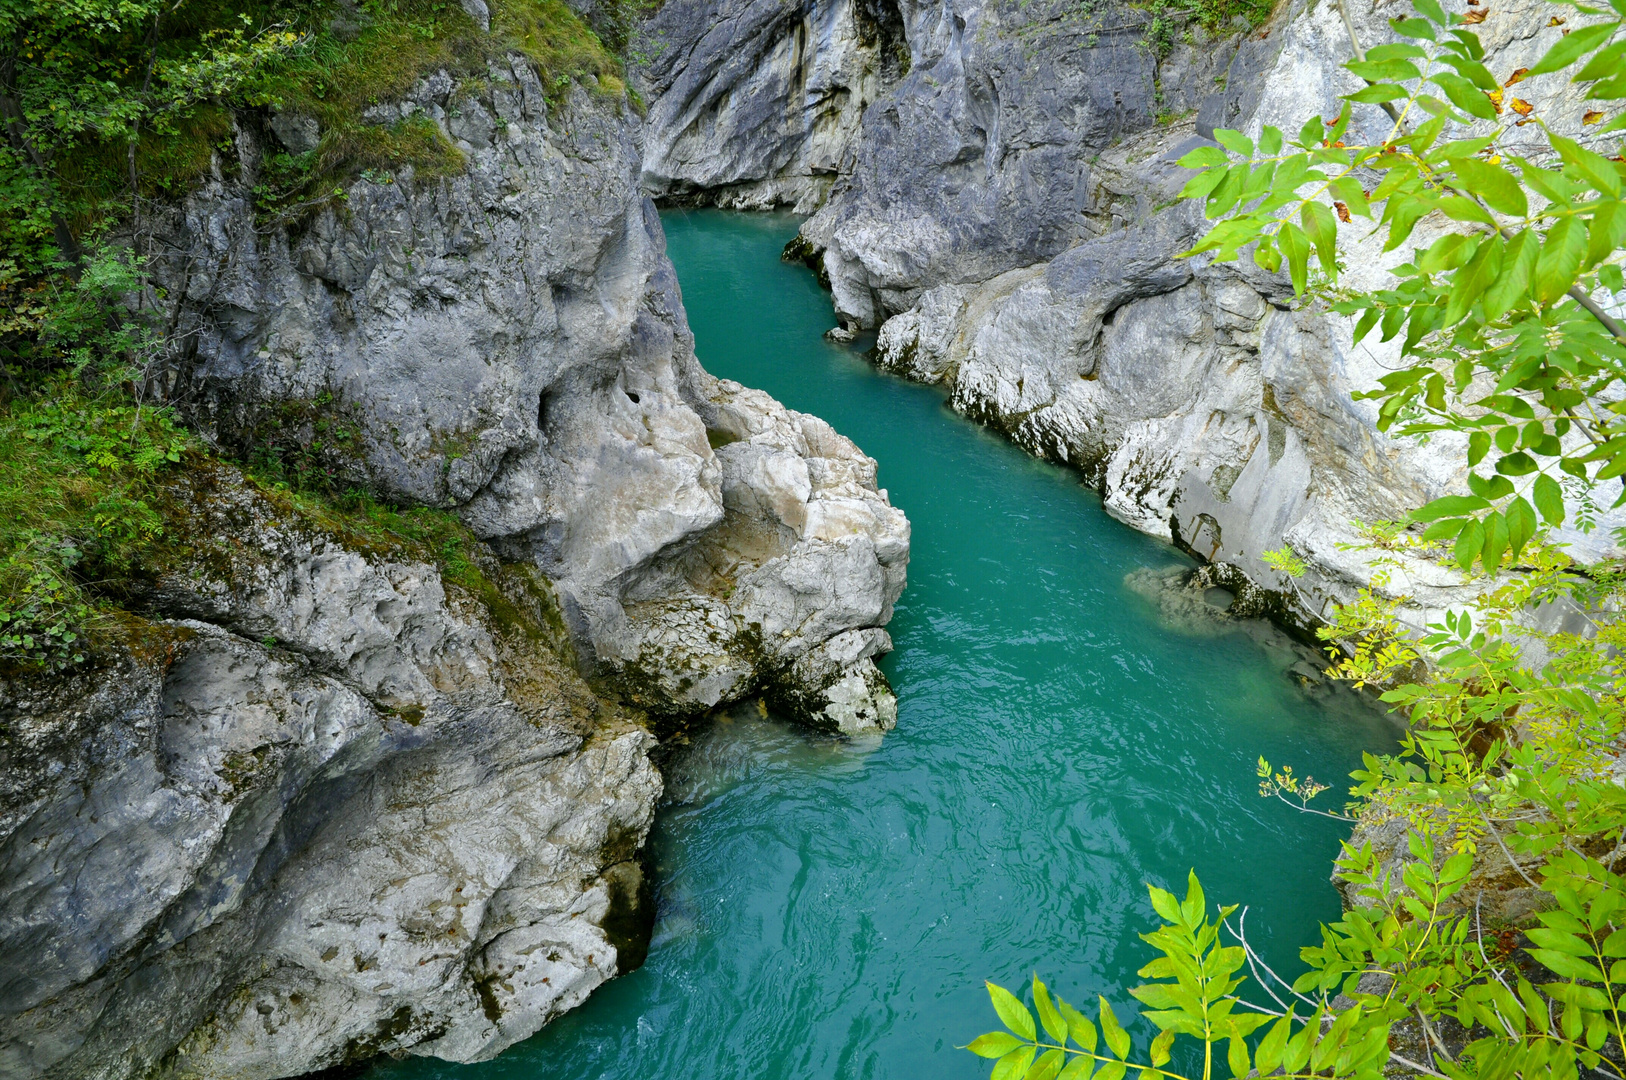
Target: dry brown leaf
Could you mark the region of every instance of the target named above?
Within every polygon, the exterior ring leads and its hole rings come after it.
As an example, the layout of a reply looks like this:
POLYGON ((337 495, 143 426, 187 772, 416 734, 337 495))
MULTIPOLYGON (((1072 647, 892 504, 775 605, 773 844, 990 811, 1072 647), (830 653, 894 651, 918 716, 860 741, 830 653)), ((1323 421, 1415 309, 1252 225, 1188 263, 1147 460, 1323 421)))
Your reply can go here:
POLYGON ((1483 23, 1489 12, 1489 9, 1482 8, 1467 11, 1464 16, 1464 23, 1470 25, 1483 23))
POLYGON ((1528 68, 1521 67, 1514 71, 1503 84, 1504 87, 1509 87, 1521 81, 1530 73, 1528 68))
POLYGON ((1583 117, 1583 125, 1591 125, 1599 123, 1605 119, 1605 113, 1594 110, 1588 110, 1583 117))
POLYGON ((1339 220, 1345 223, 1352 223, 1352 218, 1350 212, 1346 204, 1341 201, 1335 201, 1334 204, 1339 220))
POLYGON ((1533 106, 1528 102, 1516 97, 1509 99, 1509 106, 1517 113, 1521 116, 1529 116, 1533 110, 1533 106))
POLYGON ((1492 104, 1498 114, 1503 113, 1503 90, 1492 91, 1484 92, 1486 97, 1492 104))
POLYGON ((1555 27, 1564 25, 1566 21, 1564 18, 1558 16, 1554 16, 1549 19, 1548 27, 1555 27))

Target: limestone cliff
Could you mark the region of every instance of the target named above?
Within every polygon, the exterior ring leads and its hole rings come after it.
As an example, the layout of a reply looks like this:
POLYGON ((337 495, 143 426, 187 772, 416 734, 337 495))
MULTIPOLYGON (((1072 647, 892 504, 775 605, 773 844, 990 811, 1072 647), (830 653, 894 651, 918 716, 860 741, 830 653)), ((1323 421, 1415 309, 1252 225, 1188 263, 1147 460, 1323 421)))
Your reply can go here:
POLYGON ((160 313, 175 349, 148 389, 174 404, 211 447, 163 489, 170 559, 127 596, 86 666, 61 675, 6 669, 0 676, 0 1069, 7 1077, 284 1077, 401 1051, 470 1062, 496 1054, 641 960, 651 920, 639 856, 661 791, 650 732, 752 694, 809 723, 847 733, 891 728, 896 701, 875 663, 908 563, 909 524, 876 487, 875 463, 827 425, 700 367, 655 210, 640 188, 639 125, 623 97, 585 83, 544 88, 525 59, 492 60, 481 78, 437 73, 368 113, 380 122, 429 119, 465 161, 451 176, 369 171, 318 205, 268 206, 259 169, 271 151, 308 149, 322 134, 313 117, 241 111, 208 179, 173 206, 148 208, 135 244, 156 278, 139 308, 160 313), (439 508, 472 530, 449 577, 444 552, 310 509, 246 480, 220 459, 298 461, 336 491, 352 485, 398 505, 439 508))
POLYGON ((168 529, 194 542, 143 589, 89 666, 64 676, 0 678, 5 740, 0 805, 0 1072, 9 1077, 280 1077, 356 1061, 393 1049, 470 1061, 497 1053, 642 959, 652 916, 639 855, 662 783, 648 756, 655 739, 628 713, 598 699, 560 656, 551 591, 541 575, 487 558, 450 582, 418 547, 393 537, 348 533, 261 493, 229 467, 197 463, 166 490, 168 529))
MULTIPOLYGON (((1376 408, 1351 400, 1397 361, 1395 345, 1352 344, 1348 321, 1295 301, 1287 282, 1250 266, 1178 259, 1207 225, 1176 197, 1187 176, 1174 162, 1221 126, 1255 133, 1264 122, 1294 133, 1310 115, 1333 116, 1359 81, 1339 67, 1351 50, 1338 5, 1290 0, 1259 27, 1191 28, 1176 41, 1161 36, 1151 13, 1127 6, 944 0, 900 7, 910 60, 905 76, 867 108, 847 168, 789 253, 806 258, 830 284, 841 337, 876 328, 878 362, 908 377, 945 385, 955 408, 999 428, 1031 452, 1080 467, 1118 518, 1213 561, 1211 574, 1242 593, 1243 608, 1310 622, 1371 578, 1365 558, 1339 547, 1361 541, 1353 522, 1390 519, 1462 484, 1461 448, 1444 436, 1427 443, 1389 438, 1375 430, 1376 408), (1307 560, 1311 572, 1295 587, 1259 559, 1286 542, 1307 560)), ((1495 5, 1482 27, 1494 71, 1529 66, 1559 34, 1533 0, 1495 5)), ((1391 586, 1416 600, 1408 617, 1421 624, 1462 595, 1460 574, 1434 563, 1410 558, 1391 586)), ((1387 259, 1374 244, 1350 244, 1342 252, 1352 281, 1377 283, 1387 259)), ((1356 30, 1369 45, 1389 39, 1388 12, 1364 0, 1347 0, 1356 30)), ((1606 553, 1607 529, 1563 535, 1584 559, 1606 553)), ((1374 105, 1356 108, 1355 129, 1376 138, 1388 120, 1374 105)), ((1541 100, 1542 115, 1579 118, 1581 110, 1541 100)), ((667 138, 665 111, 650 113, 652 143, 667 138)), ((735 149, 720 141, 715 160, 734 161, 735 149)))
POLYGON ((530 67, 516 59, 462 85, 443 75, 424 80, 406 101, 379 109, 388 117, 423 113, 442 125, 468 160, 464 173, 421 182, 408 169, 377 181, 363 179, 300 228, 262 228, 252 201, 254 141, 275 136, 240 127, 241 175, 205 184, 161 227, 160 277, 184 298, 176 317, 188 351, 177 360, 170 391, 208 433, 247 454, 266 439, 321 440, 335 468, 387 497, 451 509, 505 557, 534 563, 553 580, 586 669, 659 714, 692 715, 765 688, 807 702, 802 718, 835 726, 889 727, 896 706, 869 658, 889 647, 883 627, 904 584, 909 525, 876 488, 874 463, 824 423, 706 373, 697 361, 657 214, 640 189, 636 119, 622 102, 576 86, 568 100, 551 106, 530 67), (834 720, 796 662, 848 632, 862 637, 852 670, 876 692, 854 712, 846 690, 834 720))

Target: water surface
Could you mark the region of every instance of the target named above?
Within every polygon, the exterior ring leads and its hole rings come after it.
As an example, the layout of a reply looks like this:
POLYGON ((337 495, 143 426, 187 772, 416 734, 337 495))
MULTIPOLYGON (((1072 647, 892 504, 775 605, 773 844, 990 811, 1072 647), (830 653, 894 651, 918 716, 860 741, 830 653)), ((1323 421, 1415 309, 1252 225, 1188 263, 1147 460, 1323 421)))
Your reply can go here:
POLYGON ((1156 923, 1143 884, 1181 885, 1194 866, 1213 900, 1249 905, 1249 939, 1285 973, 1339 905, 1328 875, 1342 827, 1258 797, 1254 765, 1259 755, 1340 782, 1364 749, 1392 744, 1393 729, 1353 700, 1308 694, 1287 670, 1303 655, 1266 627, 1217 623, 1199 605, 1157 591, 1159 579, 1190 565, 1179 553, 1110 519, 1073 473, 1038 461, 948 411, 941 392, 878 373, 855 350, 824 342, 831 304, 805 268, 780 263, 779 251, 798 226, 790 216, 668 212, 667 237, 702 362, 713 373, 765 389, 790 407, 822 416, 880 462, 879 481, 914 524, 909 584, 890 628, 897 650, 881 663, 900 696, 899 728, 877 744, 819 738, 742 708, 698 735, 669 762, 665 802, 650 841, 658 874, 658 919, 648 963, 493 1062, 467 1067, 420 1059, 379 1067, 372 1080, 839 1078, 972 1078, 987 1068, 957 1046, 994 1025, 981 980, 1017 985, 1036 969, 1075 1003, 1104 992, 1124 1016, 1134 1011, 1125 990, 1151 953, 1137 935, 1156 923))

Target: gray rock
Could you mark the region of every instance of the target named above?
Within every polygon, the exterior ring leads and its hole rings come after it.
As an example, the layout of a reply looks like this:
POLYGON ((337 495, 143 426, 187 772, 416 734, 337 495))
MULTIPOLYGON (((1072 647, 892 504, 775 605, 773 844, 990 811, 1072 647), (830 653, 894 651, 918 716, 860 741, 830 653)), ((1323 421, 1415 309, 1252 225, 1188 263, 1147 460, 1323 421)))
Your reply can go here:
MULTIPOLYGON (((980 0, 944 0, 902 8, 911 61, 907 76, 866 110, 852 168, 792 246, 827 279, 844 333, 877 326, 880 364, 907 377, 947 385, 954 408, 998 427, 1032 452, 1077 466, 1103 491, 1109 511, 1140 530, 1168 538, 1280 598, 1269 605, 1291 620, 1312 622, 1372 580, 1356 523, 1391 518, 1463 484, 1461 444, 1446 435, 1422 444, 1377 432, 1375 408, 1350 399, 1398 362, 1395 345, 1351 342, 1349 321, 1293 300, 1287 283, 1250 265, 1179 259, 1207 225, 1177 197, 1187 175, 1175 162, 1221 125, 1256 133, 1264 122, 1294 133, 1310 115, 1334 116, 1359 81, 1340 68, 1350 49, 1338 7, 1297 0, 1255 32, 1215 38, 1196 30, 1163 53, 1141 38, 1148 27, 1132 8, 1084 9, 980 0), (1308 576, 1293 583, 1260 559, 1286 543, 1308 562, 1308 576)), ((1385 589, 1408 598, 1404 618, 1420 626, 1470 597, 1474 587, 1436 558, 1405 554, 1385 589)), ((1498 7, 1482 27, 1494 71, 1532 65, 1556 34, 1536 0, 1498 7)), ((1376 285, 1399 256, 1351 239, 1342 253, 1350 282, 1376 285)), ((1384 11, 1355 2, 1351 15, 1368 45, 1390 39, 1384 11)), ((1543 115, 1580 117, 1574 89, 1558 85, 1535 103, 1543 115)), ((1351 130, 1362 140, 1380 140, 1390 121, 1374 106, 1356 107, 1351 130)), ((1602 530, 1560 535, 1585 560, 1614 552, 1602 530)), ((1425 221, 1413 243, 1426 245, 1441 226, 1425 221)))
POLYGON ((278 111, 271 116, 270 128, 280 143, 292 154, 302 154, 315 150, 320 142, 320 125, 314 117, 290 111, 278 111))
POLYGON ((634 85, 650 104, 645 126, 643 184, 655 196, 749 209, 785 204, 804 214, 820 206, 836 178, 851 173, 862 113, 896 78, 908 56, 896 0, 799 0, 792 4, 761 0, 670 0, 638 31, 630 50, 634 85))
POLYGON ((395 500, 450 508, 506 557, 534 562, 553 579, 586 669, 654 711, 691 716, 790 677, 795 658, 840 632, 883 625, 903 585, 909 527, 874 484, 874 463, 819 421, 786 411, 770 398, 710 378, 697 362, 657 215, 639 187, 637 124, 623 104, 575 87, 563 108, 552 108, 528 65, 494 65, 487 80, 460 85, 443 73, 427 78, 387 111, 416 110, 437 121, 469 158, 465 174, 422 182, 407 169, 383 181, 357 181, 343 206, 322 208, 303 230, 256 230, 247 190, 223 181, 205 187, 168 224, 169 250, 186 253, 160 270, 186 300, 180 319, 196 348, 174 376, 198 423, 225 443, 248 447, 294 410, 308 444, 324 426, 333 467, 395 500))
MULTIPOLYGON (((643 956, 649 915, 638 857, 660 788, 647 731, 603 704, 525 628, 503 627, 477 597, 445 582, 431 564, 357 550, 272 506, 222 469, 183 480, 170 494, 191 513, 204 550, 161 581, 144 603, 154 620, 127 627, 126 643, 82 675, 0 682, 6 782, 0 793, 0 956, 29 958, 0 977, 0 1071, 9 1077, 283 1077, 401 1050, 471 1062, 524 1038, 643 956)), ((523 583, 494 569, 522 601, 523 583)))

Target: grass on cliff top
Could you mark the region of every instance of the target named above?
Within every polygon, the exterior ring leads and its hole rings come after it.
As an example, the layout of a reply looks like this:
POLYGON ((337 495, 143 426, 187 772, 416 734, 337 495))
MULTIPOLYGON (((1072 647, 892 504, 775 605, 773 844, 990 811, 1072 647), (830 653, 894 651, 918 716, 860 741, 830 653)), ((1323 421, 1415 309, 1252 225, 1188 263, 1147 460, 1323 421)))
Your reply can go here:
MULTIPOLYGON (((120 604, 135 583, 185 563, 215 538, 198 536, 198 525, 171 488, 181 474, 235 468, 209 453, 167 409, 137 405, 120 382, 61 371, 26 386, 11 385, 12 395, 0 405, 0 673, 62 670, 84 662, 97 646, 129 625, 120 604)), ((264 458, 239 472, 277 511, 370 557, 422 561, 437 565, 445 582, 462 588, 485 606, 497 625, 536 638, 547 636, 487 578, 474 556, 479 542, 453 514, 433 508, 393 506, 356 487, 338 491, 264 458)))
MULTIPOLYGON (((143 134, 135 151, 141 193, 148 198, 180 195, 218 162, 231 169, 236 155, 229 105, 268 106, 315 117, 322 131, 316 150, 296 156, 271 147, 258 194, 266 206, 323 196, 365 172, 394 170, 409 165, 425 179, 458 173, 465 165, 463 155, 426 116, 383 125, 362 119, 369 107, 401 97, 425 76, 440 69, 464 77, 482 77, 489 59, 518 53, 533 62, 551 99, 561 99, 573 81, 590 75, 601 94, 619 99, 625 91, 620 61, 563 0, 489 0, 493 27, 486 33, 452 0, 302 0, 195 0, 180 7, 163 28, 165 47, 178 52, 194 47, 207 34, 247 21, 256 32, 275 27, 304 34, 304 44, 266 71, 237 102, 198 105, 176 120, 173 132, 143 134)), ((122 143, 86 141, 57 163, 58 178, 81 231, 118 214, 128 197, 128 147, 122 143)), ((110 51, 129 50, 132 69, 143 41, 108 42, 110 51)))

